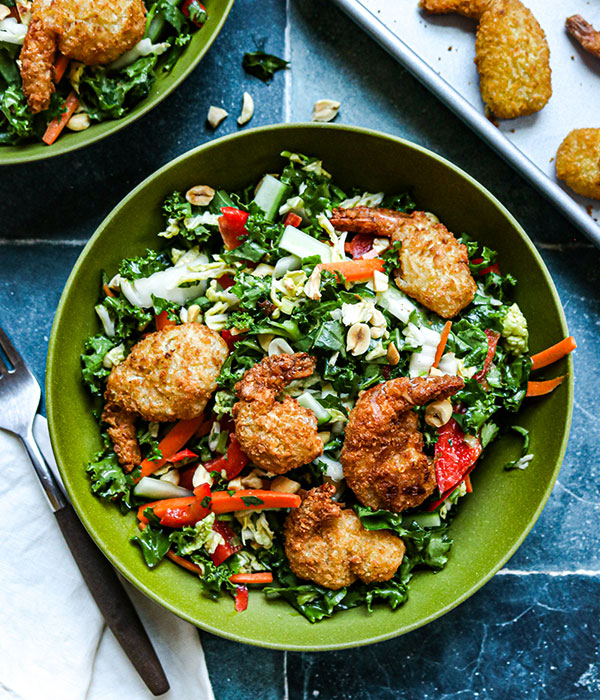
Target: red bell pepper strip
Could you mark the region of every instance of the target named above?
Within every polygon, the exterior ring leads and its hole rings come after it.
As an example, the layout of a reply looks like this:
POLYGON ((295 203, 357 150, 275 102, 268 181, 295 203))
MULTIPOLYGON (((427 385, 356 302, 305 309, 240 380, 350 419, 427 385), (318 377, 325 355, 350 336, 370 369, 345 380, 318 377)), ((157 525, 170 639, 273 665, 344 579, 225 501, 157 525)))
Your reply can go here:
POLYGON ((221 335, 223 339, 227 344, 230 350, 233 350, 235 343, 242 339, 244 334, 242 333, 233 334, 230 330, 226 329, 221 330, 221 335))
POLYGON ((140 477, 148 476, 153 473, 162 466, 185 445, 198 429, 205 419, 201 415, 196 418, 179 421, 161 441, 158 446, 162 455, 161 459, 154 461, 144 460, 141 465, 141 473, 140 477))
POLYGON ((439 437, 435 447, 435 464, 438 487, 441 494, 445 494, 448 490, 453 488, 463 480, 470 467, 474 466, 482 451, 481 443, 477 439, 477 446, 471 447, 464 439, 465 435, 456 421, 451 418, 449 422, 438 429, 439 437))
POLYGON ((220 457, 210 460, 203 465, 208 472, 215 471, 220 474, 223 470, 225 473, 225 479, 230 480, 236 477, 248 463, 249 459, 241 449, 235 434, 231 433, 230 438, 230 442, 226 454, 220 457))
MULTIPOLYGON (((498 263, 494 263, 487 267, 480 270, 478 274, 481 276, 483 276, 487 274, 492 273, 500 274, 500 269, 498 263)), ((483 258, 472 259, 472 264, 479 264, 483 262, 483 258)))
POLYGON ((249 216, 248 213, 233 207, 221 207, 222 216, 218 220, 219 229, 223 239, 226 248, 231 250, 239 246, 242 242, 241 237, 248 234, 245 225, 249 216))
POLYGON ((161 313, 155 316, 155 322, 157 331, 160 331, 171 326, 177 325, 174 321, 170 320, 168 316, 168 312, 164 309, 161 313))
POLYGON ((217 567, 219 565, 242 548, 242 544, 232 544, 235 534, 227 524, 221 521, 215 520, 213 524, 212 529, 223 537, 224 543, 218 545, 214 552, 210 555, 214 563, 217 567))
POLYGON ((236 585, 235 604, 235 609, 238 613, 246 610, 248 606, 248 588, 244 585, 236 585))
POLYGON ((229 274, 225 274, 217 279, 218 284, 225 290, 235 285, 235 281, 233 277, 229 274))
POLYGON ((488 373, 494 358, 497 346, 501 333, 487 329, 485 331, 488 341, 488 349, 484 363, 484 365, 482 369, 474 375, 474 379, 481 383, 484 380, 488 373))
POLYGON ((193 458, 197 458, 198 456, 197 454, 188 449, 185 449, 178 452, 167 460, 170 463, 176 463, 185 459, 193 458))
POLYGON ((374 235, 362 234, 359 233, 353 237, 351 241, 345 244, 345 251, 347 252, 355 259, 363 258, 365 254, 369 253, 373 248, 374 235))
POLYGON ((206 483, 194 490, 195 495, 191 497, 175 498, 157 501, 140 506, 138 510, 138 520, 146 525, 148 521, 144 513, 147 508, 151 508, 156 516, 160 519, 160 525, 176 528, 193 525, 207 516, 210 511, 210 505, 201 505, 205 498, 210 499, 210 487, 206 483))
POLYGON ((286 217, 284 221, 284 226, 291 226, 297 228, 302 222, 302 218, 294 212, 289 212, 286 217))

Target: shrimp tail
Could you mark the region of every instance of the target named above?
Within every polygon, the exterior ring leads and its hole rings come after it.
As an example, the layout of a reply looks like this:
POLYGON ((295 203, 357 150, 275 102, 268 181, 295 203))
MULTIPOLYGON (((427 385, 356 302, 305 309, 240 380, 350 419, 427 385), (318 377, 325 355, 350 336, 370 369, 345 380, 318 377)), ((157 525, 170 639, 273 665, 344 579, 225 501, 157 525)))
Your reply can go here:
POLYGON ((316 364, 315 359, 306 353, 295 353, 278 355, 267 357, 247 371, 242 380, 236 384, 235 389, 239 401, 259 401, 265 403, 272 403, 279 392, 293 380, 307 377, 313 374, 316 364))
POLYGON ((108 425, 107 432, 113 443, 114 451, 120 464, 129 472, 142 461, 140 447, 137 438, 135 423, 136 419, 136 414, 127 411, 119 406, 115 402, 108 401, 105 405, 101 420, 108 425))

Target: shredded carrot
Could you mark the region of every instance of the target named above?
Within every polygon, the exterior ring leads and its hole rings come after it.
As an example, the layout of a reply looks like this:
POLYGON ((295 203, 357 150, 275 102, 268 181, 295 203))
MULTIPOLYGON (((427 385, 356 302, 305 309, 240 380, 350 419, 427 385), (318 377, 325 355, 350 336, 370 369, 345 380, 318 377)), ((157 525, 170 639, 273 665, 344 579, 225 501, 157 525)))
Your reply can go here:
POLYGON ((536 354, 531 357, 533 363, 532 366, 532 370, 536 370, 550 365, 566 356, 576 349, 577 345, 573 336, 570 336, 543 351, 536 354))
POLYGON ((437 348, 433 365, 431 365, 435 368, 437 367, 442 357, 449 335, 452 324, 452 321, 447 321, 441 333, 440 341, 437 348))
POLYGON ((168 434, 160 441, 159 446, 162 456, 159 460, 151 461, 146 459, 142 463, 141 477, 148 476, 153 473, 167 462, 167 460, 181 450, 198 429, 204 420, 203 414, 199 417, 187 420, 182 420, 175 424, 168 434))
POLYGON ((561 384, 567 376, 565 375, 550 380, 542 381, 529 381, 526 396, 531 397, 543 396, 551 392, 561 384))
POLYGON ((115 295, 114 293, 107 284, 104 284, 103 287, 104 292, 106 296, 111 297, 115 297, 115 295))
POLYGON ((466 487, 467 494, 468 493, 472 493, 472 491, 473 491, 471 482, 470 477, 471 476, 467 475, 464 480, 466 487))
POLYGON ((384 272, 384 261, 378 258, 370 259, 363 258, 350 261, 344 261, 328 263, 323 263, 318 266, 320 270, 326 270, 334 272, 339 272, 344 276, 346 280, 351 281, 366 280, 372 277, 375 271, 384 272))
POLYGON ((228 491, 212 492, 211 510, 216 514, 238 511, 239 510, 251 510, 267 508, 295 508, 300 506, 301 502, 301 498, 295 494, 276 492, 268 490, 255 489, 253 490, 243 490, 237 491, 234 495, 230 495, 228 491))
POLYGON ((59 84, 69 64, 70 60, 69 58, 60 53, 59 53, 54 65, 54 80, 55 84, 59 84))
POLYGON ((75 92, 71 92, 64 103, 65 112, 61 116, 54 119, 50 122, 42 139, 47 145, 52 145, 56 140, 63 130, 78 107, 79 105, 79 101, 75 92))
POLYGON ((159 314, 155 318, 156 327, 159 332, 160 331, 168 327, 176 325, 175 322, 169 319, 166 309, 159 314))
POLYGON ((202 568, 190 562, 184 558, 177 555, 171 550, 169 550, 166 556, 180 566, 194 573, 198 574, 202 576, 204 572, 202 568))
POLYGON ((259 572, 255 573, 249 573, 243 574, 241 573, 230 576, 230 582, 238 584, 260 584, 271 583, 273 580, 273 576, 271 572, 259 572))

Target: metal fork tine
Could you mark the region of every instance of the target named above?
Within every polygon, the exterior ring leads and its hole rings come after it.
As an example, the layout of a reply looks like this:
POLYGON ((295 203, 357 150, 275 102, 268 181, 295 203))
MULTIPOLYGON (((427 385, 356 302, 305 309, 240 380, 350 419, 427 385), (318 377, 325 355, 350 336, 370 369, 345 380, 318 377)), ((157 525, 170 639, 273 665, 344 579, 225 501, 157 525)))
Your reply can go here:
MULTIPOLYGON (((24 364, 21 355, 16 350, 1 327, 0 328, 0 346, 12 364, 15 368, 24 364)), ((6 373, 7 369, 0 356, 0 370, 6 373)))

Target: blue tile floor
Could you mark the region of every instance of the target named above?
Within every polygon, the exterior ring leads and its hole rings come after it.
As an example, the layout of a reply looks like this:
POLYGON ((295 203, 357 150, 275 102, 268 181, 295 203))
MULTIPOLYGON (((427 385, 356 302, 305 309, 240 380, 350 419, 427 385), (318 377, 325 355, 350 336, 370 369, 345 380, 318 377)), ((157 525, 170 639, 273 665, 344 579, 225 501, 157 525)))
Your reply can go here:
POLYGON ((235 119, 244 89, 252 92, 257 106, 252 127, 281 121, 308 121, 315 98, 334 98, 343 104, 337 121, 379 129, 411 139, 447 157, 483 183, 509 208, 535 241, 558 287, 570 328, 577 339, 575 412, 570 443, 555 491, 531 534, 503 571, 473 597, 445 617, 402 638, 362 649, 317 654, 280 652, 247 647, 201 633, 217 700, 256 698, 263 700, 442 699, 562 700, 600 698, 600 527, 600 463, 596 451, 600 440, 596 404, 600 386, 600 311, 599 286, 600 253, 431 95, 328 2, 318 0, 238 0, 221 35, 195 73, 147 117, 112 137, 85 150, 45 162, 5 168, 0 172, 0 318, 42 382, 48 336, 62 287, 85 241, 114 206, 136 184, 168 160, 216 135, 204 123, 209 104, 222 104, 233 115, 216 131, 219 136, 238 130, 235 119), (241 55, 265 40, 267 50, 289 57, 293 66, 267 86, 242 73, 241 55))

